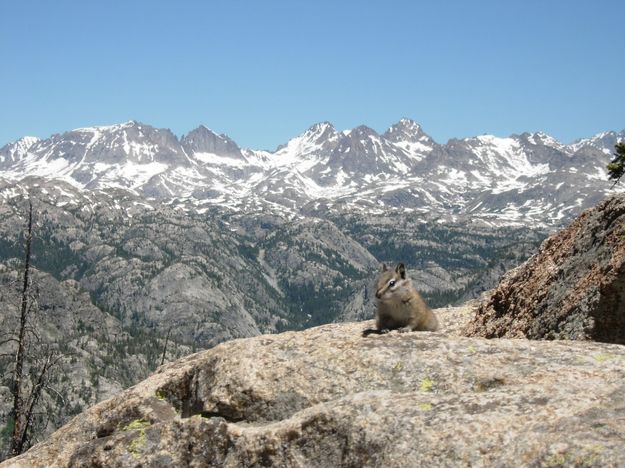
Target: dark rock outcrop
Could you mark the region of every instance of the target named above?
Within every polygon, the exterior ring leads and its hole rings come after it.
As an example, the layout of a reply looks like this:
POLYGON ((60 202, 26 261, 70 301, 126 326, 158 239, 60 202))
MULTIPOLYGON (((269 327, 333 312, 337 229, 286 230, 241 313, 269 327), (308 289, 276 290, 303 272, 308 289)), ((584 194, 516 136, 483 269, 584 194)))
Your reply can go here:
POLYGON ((545 240, 541 246, 539 252, 522 265, 507 273, 493 292, 478 308, 475 317, 467 326, 464 331, 467 336, 498 337, 523 337, 531 339, 563 339, 586 340, 625 344, 625 194, 607 198, 595 207, 584 212, 567 228, 545 240))
POLYGON ((75 418, 46 441, 2 466, 469 466, 561 466, 616 466, 625 462, 625 400, 625 348, 619 345, 583 342, 541 342, 521 340, 488 340, 425 332, 397 333, 361 338, 361 331, 373 323, 330 324, 308 330, 229 341, 161 368, 147 380, 75 418))

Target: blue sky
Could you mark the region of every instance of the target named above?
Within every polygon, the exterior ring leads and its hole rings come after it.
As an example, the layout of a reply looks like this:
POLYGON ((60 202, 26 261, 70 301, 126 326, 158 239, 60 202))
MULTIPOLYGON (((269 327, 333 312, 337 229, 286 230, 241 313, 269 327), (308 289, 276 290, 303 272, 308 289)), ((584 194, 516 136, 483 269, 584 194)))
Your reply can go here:
POLYGON ((625 129, 625 1, 467 1, 250 1, 50 1, 8 0, 0 2, 0 146, 27 134, 42 137, 74 128, 135 120, 170 129, 180 135, 202 124, 227 134, 244 147, 272 149, 319 121, 331 121, 339 130, 365 124, 381 132, 403 116, 414 119, 437 141, 489 133, 501 136, 528 131, 545 131, 566 142, 602 131, 625 129))

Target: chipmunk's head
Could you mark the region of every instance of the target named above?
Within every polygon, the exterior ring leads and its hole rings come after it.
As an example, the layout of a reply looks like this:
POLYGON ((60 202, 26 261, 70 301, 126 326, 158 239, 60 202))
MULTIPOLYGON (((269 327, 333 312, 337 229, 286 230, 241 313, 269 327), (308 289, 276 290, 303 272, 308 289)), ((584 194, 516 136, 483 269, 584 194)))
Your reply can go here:
POLYGON ((391 300, 399 296, 410 284, 410 280, 406 275, 405 267, 403 263, 399 263, 394 269, 388 268, 384 263, 381 267, 377 281, 376 290, 376 298, 380 300, 391 300))

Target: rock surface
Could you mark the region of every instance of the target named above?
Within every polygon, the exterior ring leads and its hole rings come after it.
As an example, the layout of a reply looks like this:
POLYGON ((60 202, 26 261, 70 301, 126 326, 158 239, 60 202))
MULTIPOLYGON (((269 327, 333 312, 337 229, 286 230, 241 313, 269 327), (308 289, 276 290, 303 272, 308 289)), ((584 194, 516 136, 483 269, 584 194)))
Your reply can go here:
POLYGON ((625 195, 621 194, 606 199, 594 208, 584 212, 567 228, 548 238, 541 246, 539 252, 522 265, 506 274, 498 286, 479 307, 473 320, 467 325, 465 332, 468 336, 499 337, 524 337, 532 339, 562 339, 589 340, 625 344, 625 195))
MULTIPOLYGON (((324 325, 311 329, 230 341, 162 367, 145 381, 79 415, 45 441, 2 466, 458 466, 571 465, 595 466, 618 465, 625 462, 625 348, 619 345, 583 342, 555 342, 457 337, 450 331, 398 333, 363 338, 360 333, 373 322, 324 325)), ((452 309, 442 312, 442 321, 456 329, 468 310, 452 309)))

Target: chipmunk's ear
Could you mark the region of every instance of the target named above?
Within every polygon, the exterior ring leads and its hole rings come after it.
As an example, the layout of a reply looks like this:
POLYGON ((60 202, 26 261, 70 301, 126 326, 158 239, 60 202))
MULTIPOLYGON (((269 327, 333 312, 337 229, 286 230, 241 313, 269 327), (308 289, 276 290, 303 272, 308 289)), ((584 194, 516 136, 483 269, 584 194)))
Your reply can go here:
POLYGON ((400 275, 401 279, 405 279, 406 276, 405 271, 405 267, 403 263, 400 263, 396 266, 395 271, 400 275))
POLYGON ((383 272, 388 271, 388 268, 386 264, 384 263, 383 263, 380 268, 380 271, 383 272))

